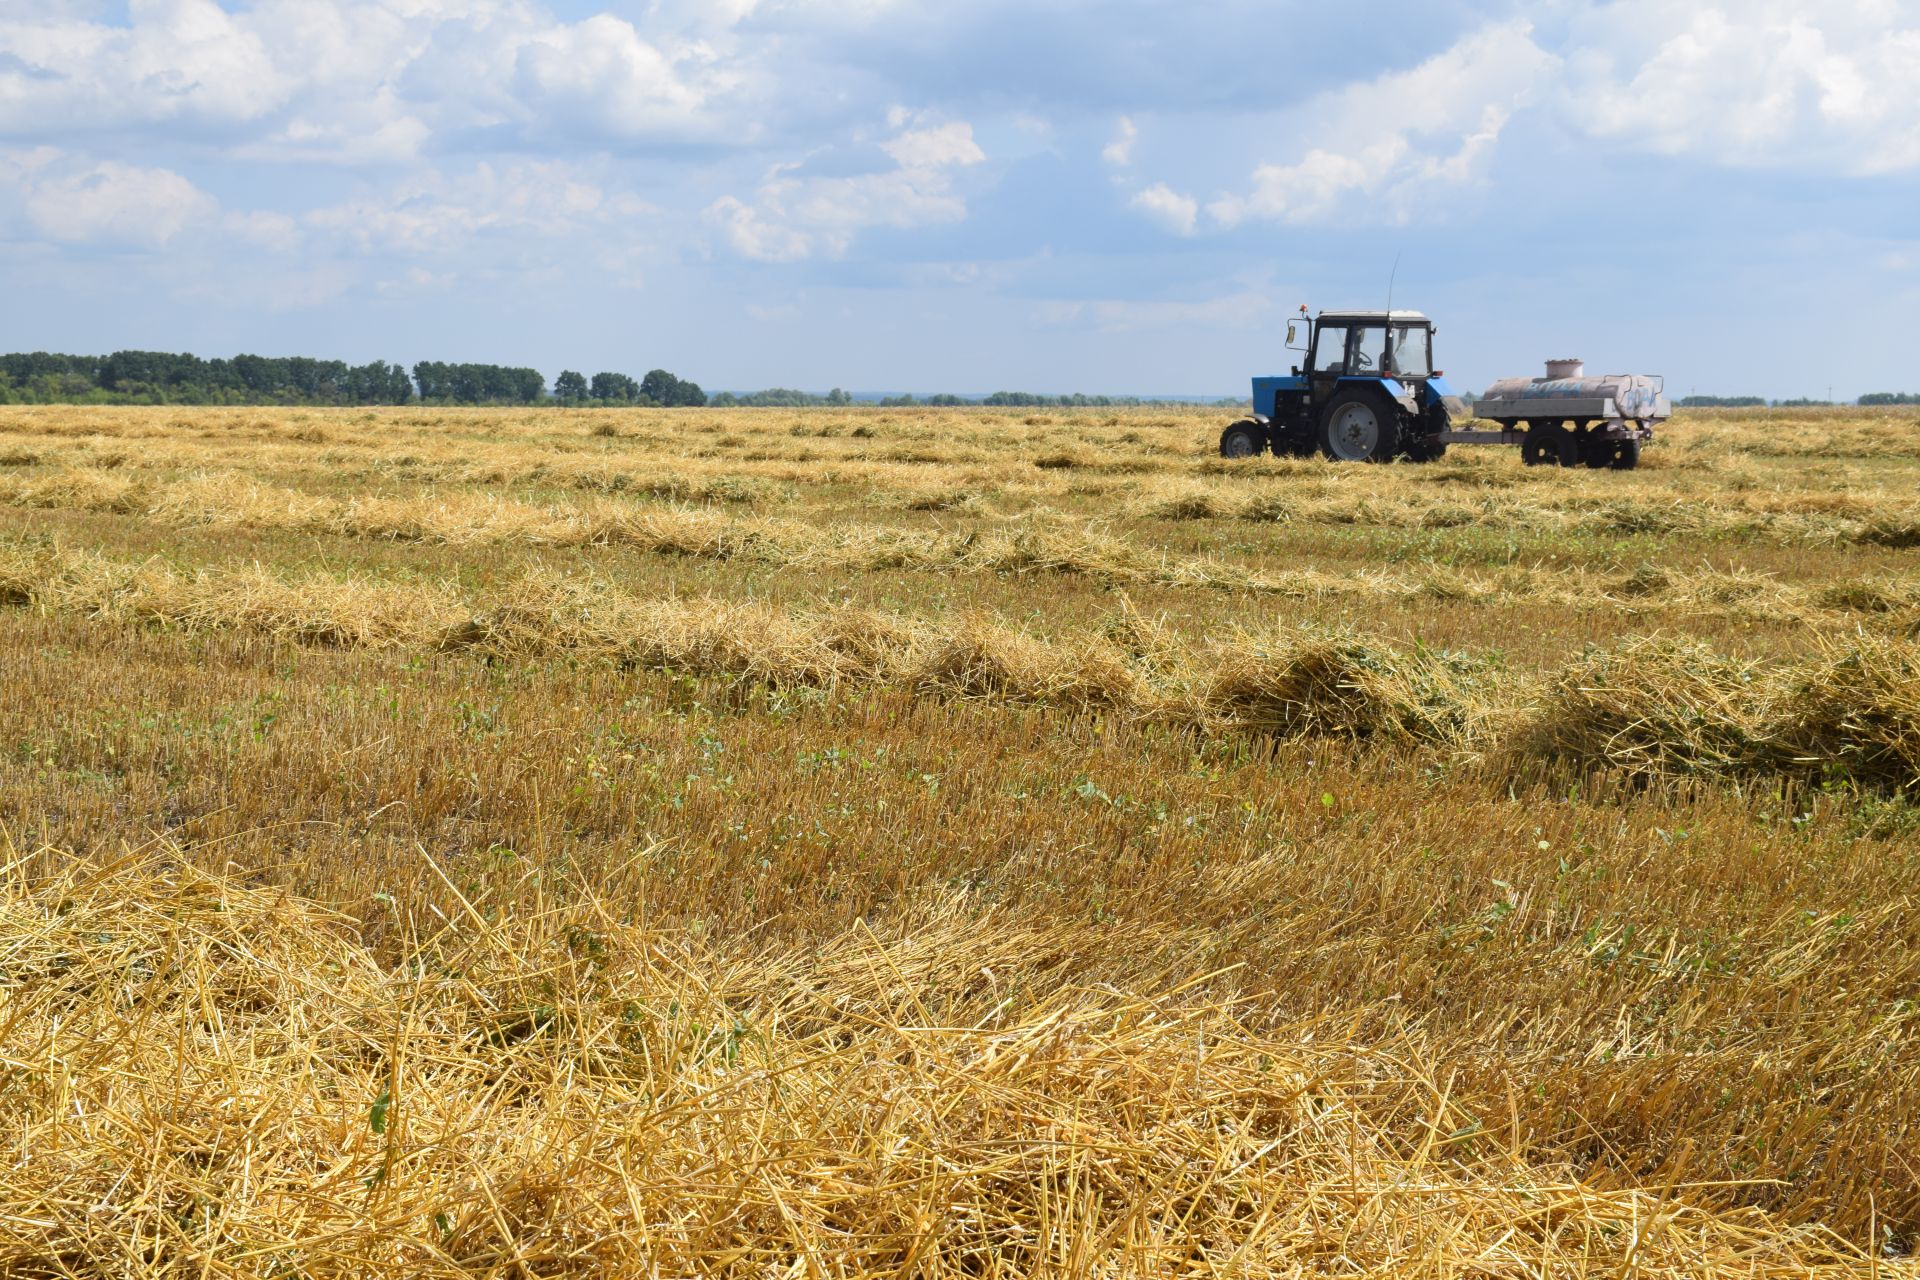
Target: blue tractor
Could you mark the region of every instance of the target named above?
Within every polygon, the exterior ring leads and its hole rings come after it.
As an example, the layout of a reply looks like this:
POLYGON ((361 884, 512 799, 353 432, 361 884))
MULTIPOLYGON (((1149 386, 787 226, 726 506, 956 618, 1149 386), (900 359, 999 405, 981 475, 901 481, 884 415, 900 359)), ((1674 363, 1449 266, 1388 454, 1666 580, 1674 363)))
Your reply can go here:
POLYGON ((1220 454, 1231 459, 1251 458, 1268 451, 1279 456, 1306 457, 1318 452, 1333 460, 1387 462, 1399 457, 1422 463, 1440 458, 1447 450, 1452 392, 1432 364, 1432 324, 1426 315, 1410 311, 1326 311, 1309 320, 1305 306, 1287 328, 1287 347, 1305 356, 1289 375, 1253 378, 1253 415, 1226 428, 1220 440, 1220 454), (1305 346, 1297 345, 1303 324, 1306 330, 1305 346))

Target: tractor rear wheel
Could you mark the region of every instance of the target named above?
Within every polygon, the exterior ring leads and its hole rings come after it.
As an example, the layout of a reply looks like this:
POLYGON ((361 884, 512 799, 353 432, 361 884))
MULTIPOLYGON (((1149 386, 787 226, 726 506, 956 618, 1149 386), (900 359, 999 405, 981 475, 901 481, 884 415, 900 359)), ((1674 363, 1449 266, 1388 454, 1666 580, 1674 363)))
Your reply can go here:
POLYGON ((1336 396, 1329 405, 1321 421, 1320 446, 1324 456, 1336 461, 1388 462, 1392 460, 1400 450, 1400 432, 1397 412, 1382 404, 1378 397, 1362 390, 1350 390, 1336 396))
POLYGON ((1257 456, 1265 451, 1268 443, 1266 430, 1258 423, 1248 419, 1230 425, 1222 434, 1219 447, 1222 456, 1229 459, 1244 459, 1257 456))

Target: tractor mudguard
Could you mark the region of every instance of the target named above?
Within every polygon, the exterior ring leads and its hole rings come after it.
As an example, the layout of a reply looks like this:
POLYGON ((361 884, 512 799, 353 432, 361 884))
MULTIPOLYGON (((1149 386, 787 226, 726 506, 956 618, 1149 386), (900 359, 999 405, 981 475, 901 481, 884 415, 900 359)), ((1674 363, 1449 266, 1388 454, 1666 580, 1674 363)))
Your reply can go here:
POLYGON ((1338 378, 1331 399, 1338 396, 1342 391, 1357 387, 1363 387, 1385 394, 1409 412, 1417 412, 1419 408, 1413 393, 1408 391, 1405 385, 1395 378, 1381 377, 1350 376, 1338 378))

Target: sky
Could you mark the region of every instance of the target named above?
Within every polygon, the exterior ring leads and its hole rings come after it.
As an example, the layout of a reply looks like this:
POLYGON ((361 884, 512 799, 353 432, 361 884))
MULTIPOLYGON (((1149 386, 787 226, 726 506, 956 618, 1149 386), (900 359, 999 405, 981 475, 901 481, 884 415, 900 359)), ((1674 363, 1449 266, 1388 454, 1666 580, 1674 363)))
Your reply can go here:
POLYGON ((667 369, 713 389, 1244 394, 1250 375, 1285 371, 1284 327, 1299 308, 1419 308, 1436 319, 1436 360, 1462 389, 1578 355, 1595 371, 1663 373, 1672 392, 1824 397, 1920 388, 1920 0, 1692 4, 1661 0, 1373 0, 652 0, 0 0, 0 350, 163 350, 531 364, 544 372, 667 369))

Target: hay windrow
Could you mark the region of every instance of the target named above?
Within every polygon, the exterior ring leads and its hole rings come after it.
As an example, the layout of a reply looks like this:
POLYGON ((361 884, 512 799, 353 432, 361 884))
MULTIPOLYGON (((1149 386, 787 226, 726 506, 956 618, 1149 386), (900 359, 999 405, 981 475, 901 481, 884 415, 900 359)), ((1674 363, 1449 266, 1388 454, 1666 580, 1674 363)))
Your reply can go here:
POLYGON ((1816 654, 1780 676, 1775 712, 1779 737, 1793 756, 1782 768, 1798 767, 1836 781, 1920 792, 1920 646, 1862 635, 1845 644, 1824 640, 1816 654))
POLYGON ((1532 678, 1485 657, 1383 644, 1352 632, 1229 633, 1194 647, 1139 617, 1125 600, 1101 634, 1045 638, 976 611, 942 627, 860 608, 804 611, 702 598, 640 599, 588 578, 535 572, 482 601, 466 599, 443 584, 393 583, 312 573, 283 578, 255 566, 182 573, 158 561, 130 564, 83 553, 17 547, 0 556, 0 604, 76 612, 105 621, 184 629, 239 630, 321 645, 480 650, 518 659, 565 652, 631 666, 789 686, 891 686, 932 696, 1114 711, 1186 726, 1288 737, 1323 736, 1420 744, 1474 756, 1499 754, 1639 776, 1829 776, 1895 791, 1920 784, 1920 648, 1912 640, 1866 636, 1826 643, 1817 659, 1783 665, 1731 660, 1704 646, 1644 635, 1588 651, 1559 672, 1532 678))
POLYGON ((1496 677, 1488 664, 1462 655, 1424 650, 1406 653, 1345 632, 1266 639, 1243 635, 1226 644, 1197 696, 1199 710, 1206 717, 1262 733, 1386 739, 1458 747, 1483 740, 1496 677))
MULTIPOLYGON (((1761 575, 1643 565, 1620 577, 1565 571, 1550 582, 1429 565, 1412 572, 1358 571, 1336 573, 1310 567, 1263 571, 1220 558, 1158 554, 1097 524, 1068 519, 1042 509, 1007 518, 989 517, 960 530, 900 529, 850 521, 826 525, 698 507, 648 507, 596 501, 555 507, 461 493, 334 499, 257 483, 235 473, 198 473, 170 480, 91 467, 0 482, 0 501, 37 509, 69 509, 135 516, 162 525, 304 534, 463 548, 493 546, 595 548, 722 563, 744 563, 817 572, 960 572, 1019 577, 1065 576, 1110 586, 1146 586, 1287 599, 1436 599, 1491 606, 1555 600, 1577 608, 1598 603, 1625 613, 1722 614, 1731 611, 1772 622, 1864 614, 1897 629, 1901 621, 1875 600, 1905 601, 1915 584, 1871 579, 1800 589, 1761 575)), ((1303 500, 1334 504, 1321 521, 1350 524, 1387 519, 1422 529, 1506 524, 1514 513, 1489 507, 1475 515, 1453 507, 1415 510, 1400 522, 1400 506, 1333 495, 1315 499, 1269 494, 1246 500, 1275 510, 1246 519, 1292 518, 1303 500)))
POLYGON ((1771 682, 1757 664, 1727 659, 1703 646, 1649 636, 1604 649, 1590 650, 1547 684, 1539 708, 1518 738, 1519 751, 1528 755, 1618 769, 1632 774, 1665 775, 1748 771, 1756 760, 1772 757, 1780 745, 1769 741, 1771 682))
POLYGON ((1911 643, 1861 635, 1847 641, 1823 640, 1815 654, 1803 660, 1767 666, 1728 659, 1700 645, 1647 636, 1587 654, 1550 683, 1514 745, 1521 753, 1652 776, 1719 775, 1777 775, 1846 782, 1898 791, 1920 787, 1920 652, 1911 643))
POLYGON ((0 901, 0 1009, 9 1029, 8 1151, 1 1172, 0 1268, 11 1274, 770 1275, 810 1261, 819 1274, 866 1276, 955 1271, 1029 1275, 1170 1272, 1198 1263, 1254 1277, 1321 1269, 1334 1252, 1354 1274, 1584 1274, 1625 1268, 1643 1276, 1847 1274, 1864 1260, 1824 1232, 1693 1206, 1687 1188, 1613 1189, 1489 1142, 1435 1141, 1470 1129, 1414 1040, 1363 1050, 1312 1024, 1252 1032, 1206 995, 1081 989, 1051 960, 1062 941, 1052 930, 949 916, 924 919, 910 937, 860 930, 803 953, 716 944, 614 922, 581 885, 563 908, 519 913, 449 892, 440 919, 406 921, 377 952, 342 919, 294 896, 199 874, 164 857, 98 868, 76 861, 37 885, 10 874, 0 901), (1019 998, 939 978, 983 971, 1030 977, 1019 998))

